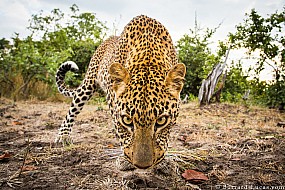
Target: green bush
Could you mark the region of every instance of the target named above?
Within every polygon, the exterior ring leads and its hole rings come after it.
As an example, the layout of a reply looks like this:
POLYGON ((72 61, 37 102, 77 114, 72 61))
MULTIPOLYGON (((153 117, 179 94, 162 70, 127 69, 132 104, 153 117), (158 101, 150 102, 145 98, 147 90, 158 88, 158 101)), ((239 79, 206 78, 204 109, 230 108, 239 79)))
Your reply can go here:
MULTIPOLYGON (((28 29, 32 32, 29 36, 21 39, 18 34, 12 39, 12 43, 5 39, 0 40, 0 79, 1 85, 0 94, 3 96, 16 99, 23 98, 28 98, 32 96, 37 96, 44 93, 37 93, 33 94, 37 89, 46 90, 51 95, 56 93, 55 74, 60 64, 68 60, 72 60, 78 64, 80 70, 76 75, 68 74, 66 81, 70 86, 78 86, 83 78, 93 53, 102 41, 105 34, 106 27, 102 22, 97 19, 93 13, 83 13, 79 14, 79 9, 75 4, 70 7, 72 14, 67 17, 60 9, 53 9, 49 15, 43 15, 43 11, 36 15, 32 15, 28 29), (40 88, 31 84, 40 84, 40 88), (41 85, 43 83, 47 85, 41 85), (42 88, 46 86, 46 89, 42 88)), ((44 97, 37 97, 41 99, 44 97)))

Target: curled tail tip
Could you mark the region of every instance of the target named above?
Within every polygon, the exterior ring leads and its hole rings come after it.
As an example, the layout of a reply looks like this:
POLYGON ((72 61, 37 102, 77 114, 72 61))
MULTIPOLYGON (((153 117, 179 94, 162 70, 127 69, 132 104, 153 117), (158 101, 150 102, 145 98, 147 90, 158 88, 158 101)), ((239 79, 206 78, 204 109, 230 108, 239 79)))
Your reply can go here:
POLYGON ((79 70, 79 69, 76 63, 72 61, 68 61, 64 62, 61 66, 61 67, 64 66, 69 66, 71 70, 75 70, 73 71, 79 70))
POLYGON ((65 76, 68 71, 77 72, 75 71, 79 70, 79 69, 76 63, 72 61, 67 61, 63 63, 62 63, 58 70, 56 74, 56 82, 59 92, 65 96, 69 97, 73 97, 74 93, 74 89, 72 89, 68 88, 64 82, 64 80, 65 76))

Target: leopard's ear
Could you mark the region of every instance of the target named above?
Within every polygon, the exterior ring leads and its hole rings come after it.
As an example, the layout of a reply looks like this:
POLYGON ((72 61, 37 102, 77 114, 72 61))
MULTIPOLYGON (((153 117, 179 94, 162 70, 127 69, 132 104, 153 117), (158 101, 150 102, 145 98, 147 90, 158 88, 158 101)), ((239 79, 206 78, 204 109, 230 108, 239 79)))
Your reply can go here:
POLYGON ((170 70, 167 75, 165 80, 166 88, 168 88, 170 94, 176 98, 179 98, 180 94, 181 91, 183 87, 185 74, 186 72, 186 68, 184 64, 183 63, 179 63, 175 65, 170 69, 170 70))
POLYGON ((122 64, 117 63, 113 63, 109 68, 109 72, 111 79, 112 85, 113 90, 115 91, 116 97, 120 96, 123 91, 124 91, 126 86, 130 79, 130 75, 126 68, 121 65, 122 64))

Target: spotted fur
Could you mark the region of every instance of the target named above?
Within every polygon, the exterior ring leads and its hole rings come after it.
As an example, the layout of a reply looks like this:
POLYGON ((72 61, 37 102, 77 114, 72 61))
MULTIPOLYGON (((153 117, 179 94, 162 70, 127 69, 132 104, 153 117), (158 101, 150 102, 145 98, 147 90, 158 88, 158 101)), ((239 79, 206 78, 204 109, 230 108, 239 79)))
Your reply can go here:
POLYGON ((75 118, 79 113, 86 101, 88 101, 93 94, 97 86, 100 86, 106 93, 108 103, 116 131, 124 151, 124 155, 121 159, 128 168, 136 167, 141 168, 148 168, 157 164, 163 160, 168 145, 169 133, 171 128, 175 123, 178 115, 180 96, 186 70, 184 64, 178 63, 175 50, 170 35, 163 25, 154 19, 141 15, 131 20, 119 37, 111 37, 99 46, 95 52, 90 62, 85 78, 80 86, 75 89, 68 89, 64 83, 64 76, 67 71, 76 69, 76 66, 71 62, 63 63, 58 70, 56 78, 59 91, 66 96, 72 96, 73 100, 68 113, 59 130, 59 135, 57 141, 66 144, 71 143, 70 133, 75 118))

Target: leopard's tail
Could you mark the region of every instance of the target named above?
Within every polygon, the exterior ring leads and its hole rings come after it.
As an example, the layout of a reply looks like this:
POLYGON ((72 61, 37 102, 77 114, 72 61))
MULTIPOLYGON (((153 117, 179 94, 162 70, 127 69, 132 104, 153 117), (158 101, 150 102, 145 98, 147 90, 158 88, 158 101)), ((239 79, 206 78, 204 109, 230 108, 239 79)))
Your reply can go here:
POLYGON ((58 91, 62 94, 67 97, 73 97, 76 89, 71 89, 67 87, 64 81, 65 76, 68 71, 70 71, 74 72, 79 70, 78 66, 72 61, 68 61, 61 64, 61 65, 58 70, 56 74, 56 82, 58 89, 58 91))

